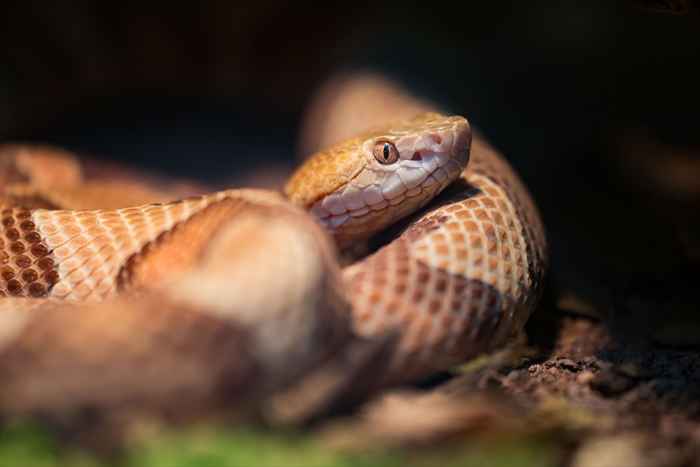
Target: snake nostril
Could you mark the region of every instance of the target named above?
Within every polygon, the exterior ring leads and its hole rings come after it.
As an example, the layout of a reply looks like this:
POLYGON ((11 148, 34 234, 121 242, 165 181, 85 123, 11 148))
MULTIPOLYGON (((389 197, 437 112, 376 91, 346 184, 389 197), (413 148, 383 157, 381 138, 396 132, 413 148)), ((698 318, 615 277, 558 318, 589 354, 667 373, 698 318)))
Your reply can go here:
POLYGON ((438 134, 431 134, 430 136, 433 141, 437 144, 441 144, 442 142, 442 137, 438 134))
POLYGON ((413 155, 411 159, 411 160, 416 161, 421 161, 422 159, 422 157, 419 151, 416 151, 413 155))

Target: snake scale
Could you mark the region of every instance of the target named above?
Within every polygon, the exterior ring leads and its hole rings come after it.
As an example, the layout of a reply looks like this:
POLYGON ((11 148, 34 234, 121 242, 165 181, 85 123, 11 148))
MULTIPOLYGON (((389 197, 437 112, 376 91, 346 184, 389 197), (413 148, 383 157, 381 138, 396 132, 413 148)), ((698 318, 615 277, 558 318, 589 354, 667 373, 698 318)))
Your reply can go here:
POLYGON ((64 414, 91 407, 122 414, 135 410, 191 414, 243 400, 250 401, 289 386, 354 343, 393 335, 395 339, 369 378, 382 385, 414 381, 499 346, 522 327, 538 301, 547 262, 546 240, 538 211, 523 183, 501 155, 479 138, 474 138, 466 118, 431 111, 376 126, 316 152, 294 173, 281 193, 259 189, 234 189, 172 201, 178 194, 135 184, 129 189, 84 181, 72 156, 50 148, 5 145, 0 151, 0 375, 0 412, 64 414), (337 255, 399 224, 397 233, 373 252, 341 266, 337 255))

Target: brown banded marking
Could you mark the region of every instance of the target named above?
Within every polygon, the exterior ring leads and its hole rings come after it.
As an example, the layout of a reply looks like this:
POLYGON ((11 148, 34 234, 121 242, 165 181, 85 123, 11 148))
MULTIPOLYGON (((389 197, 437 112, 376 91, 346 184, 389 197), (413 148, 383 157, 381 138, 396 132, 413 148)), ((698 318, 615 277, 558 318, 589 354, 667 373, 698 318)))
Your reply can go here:
POLYGON ((55 260, 44 238, 31 217, 31 211, 23 208, 4 208, 0 213, 0 297, 8 296, 41 298, 47 296, 53 287, 59 280, 59 273, 57 269, 55 260))
POLYGON ((184 272, 192 269, 222 225, 236 216, 251 203, 239 198, 227 198, 210 204, 194 213, 188 218, 161 232, 154 240, 144 244, 142 248, 127 259, 117 274, 117 282, 116 287, 118 291, 135 290, 145 290, 158 287, 175 280, 184 272))
POLYGON ((50 277, 54 280, 49 291, 52 298, 75 300, 102 300, 118 293, 118 277, 130 257, 136 255, 165 232, 169 231, 176 225, 185 221, 204 208, 226 196, 225 192, 209 196, 199 197, 162 205, 157 204, 114 210, 90 210, 82 211, 60 210, 46 210, 22 211, 32 221, 42 241, 42 246, 50 253, 54 271, 50 277))

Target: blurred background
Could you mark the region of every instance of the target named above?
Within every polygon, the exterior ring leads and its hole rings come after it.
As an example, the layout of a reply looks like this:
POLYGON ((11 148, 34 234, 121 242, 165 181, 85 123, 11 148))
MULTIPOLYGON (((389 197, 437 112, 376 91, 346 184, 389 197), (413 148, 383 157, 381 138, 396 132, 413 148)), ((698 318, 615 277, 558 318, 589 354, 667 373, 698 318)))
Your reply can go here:
POLYGON ((309 103, 331 76, 358 70, 381 74, 405 86, 410 92, 466 117, 514 165, 540 206, 551 247, 550 289, 545 304, 533 317, 529 329, 531 341, 569 360, 537 360, 521 374, 514 370, 509 381, 530 377, 537 388, 540 373, 585 375, 595 354, 595 369, 632 360, 651 374, 603 373, 602 384, 570 378, 571 388, 554 390, 571 395, 590 383, 596 395, 589 407, 617 409, 629 427, 630 395, 665 398, 655 406, 663 415, 652 425, 675 443, 680 439, 700 444, 700 306, 696 297, 700 266, 700 5, 692 0, 512 1, 413 4, 356 0, 339 4, 261 0, 238 5, 230 1, 179 2, 44 2, 27 0, 0 5, 0 142, 51 143, 100 161, 111 161, 167 176, 184 177, 213 186, 278 186, 304 155, 300 136, 309 103), (686 417, 663 425, 664 410, 678 410, 686 417), (626 394, 628 403, 604 405, 626 394), (655 397, 642 392, 652 383, 655 397))

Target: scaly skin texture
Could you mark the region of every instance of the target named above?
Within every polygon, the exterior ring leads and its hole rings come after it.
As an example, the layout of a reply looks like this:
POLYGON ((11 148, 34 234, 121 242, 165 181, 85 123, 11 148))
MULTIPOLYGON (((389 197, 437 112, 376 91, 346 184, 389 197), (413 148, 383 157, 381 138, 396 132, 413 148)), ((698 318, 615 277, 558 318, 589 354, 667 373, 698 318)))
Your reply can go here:
POLYGON ((411 380, 445 368, 500 346, 520 329, 535 306, 541 289, 546 263, 544 230, 531 200, 510 167, 491 149, 478 142, 469 167, 441 199, 439 204, 410 224, 400 237, 365 260, 347 269, 345 275, 351 294, 355 332, 372 338, 393 329, 402 329, 399 348, 386 374, 388 382, 411 380))
MULTIPOLYGON (((372 129, 316 155, 292 177, 285 193, 299 208, 274 193, 256 190, 232 190, 165 204, 151 204, 115 210, 28 209, 11 193, 1 198, 0 294, 6 296, 0 334, 0 377, 8 384, 0 393, 0 410, 61 412, 86 406, 110 409, 132 404, 143 410, 171 407, 187 387, 192 394, 191 405, 200 409, 209 394, 226 394, 226 388, 246 386, 249 397, 257 398, 279 391, 358 339, 380 339, 398 332, 398 340, 374 378, 380 384, 413 380, 499 345, 526 320, 537 298, 546 260, 542 226, 529 196, 507 164, 482 144, 464 173, 472 135, 465 119, 432 113, 372 129), (380 230, 413 210, 420 208, 441 192, 438 204, 417 215, 399 237, 370 256, 341 271, 335 258, 336 247, 320 225, 325 225, 341 246, 380 230), (168 383, 167 376, 152 385, 154 374, 167 375, 183 344, 203 349, 187 360, 190 369, 168 383), (379 138, 393 141, 401 157, 393 167, 374 164, 371 150, 379 138), (385 198, 347 216, 362 189, 385 198), (203 337, 201 343, 193 328, 215 331, 220 326, 222 339, 203 337), (86 378, 85 384, 60 381, 64 374, 76 381, 86 378), (239 337, 243 351, 227 341, 239 337), (334 215, 345 216, 340 223, 327 221, 334 215), (230 353, 231 361, 221 360, 219 352, 230 353), (146 356, 162 352, 153 363, 146 356), (319 217, 315 220, 303 210, 309 209, 319 217), (444 174, 435 177, 435 163, 444 174)), ((211 397, 211 406, 227 397, 211 397)), ((34 201, 41 205, 40 191, 34 201)))
MULTIPOLYGON (((536 306, 541 293, 548 262, 545 232, 538 210, 526 187, 502 155, 476 131, 472 139, 469 164, 460 176, 427 210, 415 216, 397 239, 368 258, 344 271, 352 307, 354 332, 363 336, 377 337, 393 329, 400 329, 399 349, 385 374, 387 383, 414 379, 499 347, 520 330, 536 306)), ((321 88, 308 110, 301 140, 301 153, 307 153, 371 128, 399 118, 409 119, 439 109, 434 103, 416 98, 398 85, 378 75, 361 73, 335 76, 321 88)))
POLYGON ((320 226, 301 211, 273 193, 251 190, 233 190, 199 198, 114 211, 61 211, 4 209, 6 223, 2 261, 9 275, 3 280, 4 294, 13 296, 0 300, 0 376, 4 382, 0 395, 0 412, 39 412, 61 416, 89 406, 110 415, 131 411, 186 416, 192 412, 248 407, 247 400, 257 401, 289 385, 345 344, 350 337, 347 305, 342 294, 333 245, 320 226), (39 255, 19 251, 33 232, 47 235, 33 245, 49 245, 39 255), (8 242, 8 231, 13 239, 15 228, 22 239, 8 242), (41 266, 47 258, 52 266, 45 273, 41 266), (21 229, 22 222, 32 222, 34 229, 21 229), (43 287, 43 297, 38 297, 37 283, 43 287))

